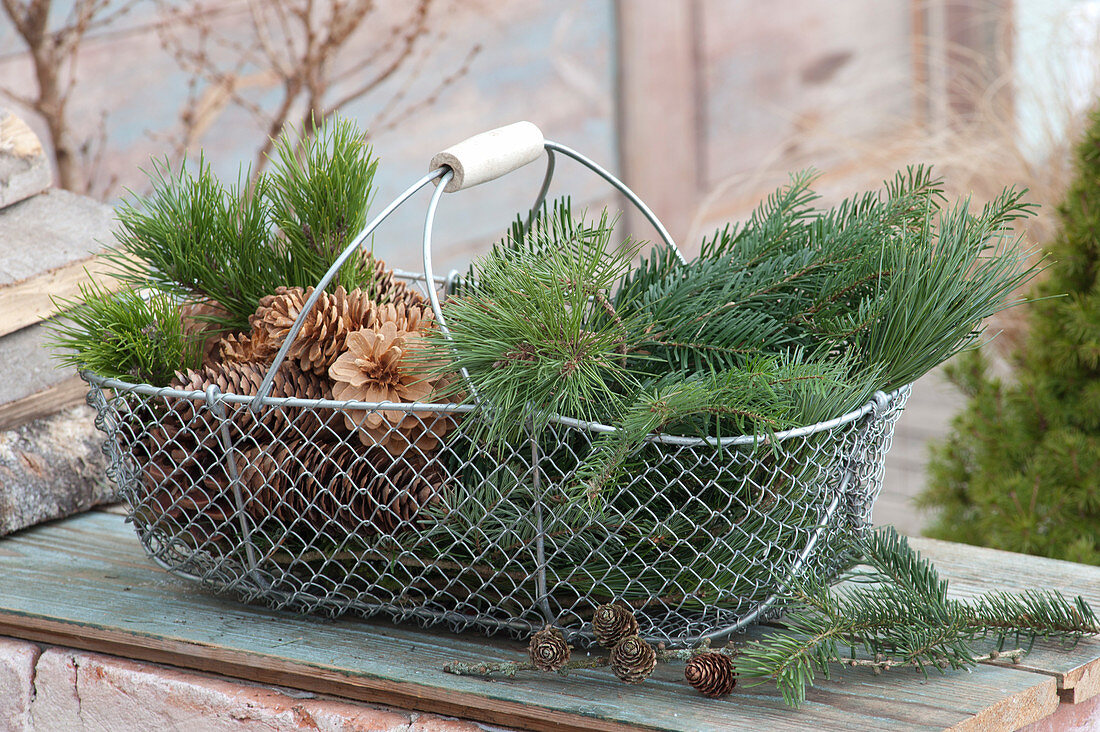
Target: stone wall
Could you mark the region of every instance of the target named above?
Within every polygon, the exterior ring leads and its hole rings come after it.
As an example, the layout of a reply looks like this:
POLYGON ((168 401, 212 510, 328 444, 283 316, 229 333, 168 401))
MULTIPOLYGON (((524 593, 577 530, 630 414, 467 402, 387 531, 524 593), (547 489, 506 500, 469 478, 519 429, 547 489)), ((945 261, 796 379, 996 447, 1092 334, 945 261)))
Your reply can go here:
POLYGON ((201 730, 207 732, 287 732, 303 730, 330 732, 484 732, 493 728, 472 722, 324 697, 297 691, 264 686, 103 655, 0 637, 0 730, 15 732, 78 732, 87 731, 146 732, 153 730, 201 730))

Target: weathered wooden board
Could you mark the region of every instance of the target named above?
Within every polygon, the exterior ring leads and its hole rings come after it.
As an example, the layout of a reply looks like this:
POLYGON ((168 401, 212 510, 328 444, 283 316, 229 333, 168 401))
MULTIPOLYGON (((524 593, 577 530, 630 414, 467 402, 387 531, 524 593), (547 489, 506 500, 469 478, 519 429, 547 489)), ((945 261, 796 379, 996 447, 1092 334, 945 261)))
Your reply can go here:
POLYGON ((529 674, 508 682, 445 675, 439 668, 449 660, 507 660, 522 654, 522 644, 472 635, 458 636, 353 619, 326 622, 242 605, 206 593, 159 570, 145 557, 131 531, 116 514, 95 512, 18 533, 0 542, 0 634, 94 650, 369 701, 472 718, 511 727, 588 730, 658 729, 687 730, 1013 729, 1051 714, 1058 706, 1055 676, 987 666, 973 672, 921 677, 908 672, 876 676, 863 670, 844 670, 811 690, 806 704, 798 711, 788 710, 771 687, 739 688, 731 698, 717 701, 702 698, 681 681, 679 666, 664 666, 644 685, 625 686, 603 671, 581 672, 566 678, 529 674))
MULTIPOLYGON (((913 539, 910 544, 933 560, 943 576, 950 579, 949 589, 954 596, 962 598, 993 590, 1020 591, 1031 589, 1047 589, 1058 590, 1068 595, 1081 595, 1095 610, 1100 610, 1100 568, 1063 561, 927 539, 913 539)), ((1100 693, 1100 637, 1083 641, 1073 648, 1062 648, 1058 643, 1037 643, 1031 653, 1023 659, 1019 667, 1050 675, 1058 681, 1060 694, 1065 702, 1079 703, 1100 693)))
POLYGON ((88 280, 86 268, 102 279, 103 264, 94 256, 113 239, 113 212, 111 208, 91 199, 54 189, 19 202, 0 211, 0 335, 12 332, 37 322, 57 310, 50 298, 73 299, 78 293, 79 284, 88 280))
POLYGON ((88 385, 78 376, 71 376, 57 384, 6 404, 0 404, 0 432, 13 429, 33 420, 49 416, 67 407, 84 402, 88 392, 88 385))

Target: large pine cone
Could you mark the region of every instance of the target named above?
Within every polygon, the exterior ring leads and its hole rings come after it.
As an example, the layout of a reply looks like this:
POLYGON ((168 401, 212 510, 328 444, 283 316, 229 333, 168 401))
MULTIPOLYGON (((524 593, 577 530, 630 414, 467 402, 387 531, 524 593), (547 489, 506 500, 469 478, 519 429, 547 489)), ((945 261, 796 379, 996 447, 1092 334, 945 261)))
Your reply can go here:
POLYGON ((593 616, 592 624, 593 632, 598 643, 605 648, 613 648, 624 638, 637 634, 639 627, 633 611, 624 604, 605 604, 598 607, 593 616))
POLYGON ((571 650, 560 631, 548 624, 544 629, 535 633, 529 641, 528 652, 532 662, 539 670, 550 672, 559 670, 568 662, 571 650))
POLYGON ((412 457, 396 459, 385 451, 373 450, 362 454, 345 443, 321 444, 311 442, 279 443, 247 450, 238 468, 248 496, 245 509, 262 525, 274 517, 288 531, 308 542, 320 535, 337 542, 350 535, 396 534, 415 528, 423 510, 437 499, 446 474, 438 463, 412 457))
POLYGON ((174 535, 190 534, 197 547, 214 538, 225 538, 220 529, 233 511, 227 492, 228 485, 218 436, 203 425, 184 418, 180 411, 189 411, 190 403, 176 400, 169 405, 152 400, 133 404, 131 410, 120 413, 118 439, 125 444, 140 473, 140 485, 133 497, 134 519, 174 535))
POLYGON ((362 287, 370 298, 379 304, 386 304, 403 305, 407 308, 427 306, 427 300, 415 287, 404 281, 396 279, 393 271, 387 268, 384 261, 373 257, 373 253, 367 252, 362 257, 362 269, 371 271, 371 278, 362 287))
MULTIPOLYGON (((226 413, 243 432, 251 434, 260 442, 271 438, 271 433, 258 433, 256 426, 257 419, 270 430, 288 430, 292 435, 310 437, 323 428, 323 423, 338 424, 335 410, 306 410, 290 407, 265 407, 258 416, 251 412, 247 404, 235 404, 225 403, 226 413)), ((206 366, 198 371, 188 370, 177 374, 171 386, 184 391, 204 391, 212 384, 217 386, 221 392, 245 396, 255 396, 269 367, 265 364, 254 362, 240 363, 226 362, 216 365, 206 366)), ((300 369, 295 363, 283 363, 276 373, 269 396, 273 398, 297 397, 303 399, 331 399, 332 393, 328 380, 300 369)), ((189 420, 194 408, 184 406, 183 416, 189 420)), ((275 436, 283 436, 282 432, 276 432, 275 436)))
POLYGON ((610 657, 610 668, 621 681, 628 683, 640 683, 650 676, 656 666, 657 660, 655 651, 646 641, 635 635, 626 638, 619 642, 612 651, 610 657))
POLYGON ((709 652, 696 655, 686 664, 684 674, 687 681, 690 685, 706 696, 714 698, 725 696, 731 693, 735 686, 736 680, 730 657, 722 653, 709 652))
POLYGON ((216 301, 205 301, 199 302, 193 301, 182 304, 179 309, 185 335, 200 342, 203 363, 209 363, 216 354, 216 349, 224 329, 212 319, 230 317, 230 313, 216 301))
MULTIPOLYGON (((324 375, 343 351, 347 334, 362 327, 369 318, 373 304, 365 292, 357 289, 349 293, 339 286, 333 293, 322 292, 313 308, 308 314, 286 357, 296 361, 302 370, 324 375)), ((250 318, 254 338, 260 337, 274 351, 281 347, 294 323, 314 289, 279 287, 275 293, 261 299, 255 313, 250 318)))

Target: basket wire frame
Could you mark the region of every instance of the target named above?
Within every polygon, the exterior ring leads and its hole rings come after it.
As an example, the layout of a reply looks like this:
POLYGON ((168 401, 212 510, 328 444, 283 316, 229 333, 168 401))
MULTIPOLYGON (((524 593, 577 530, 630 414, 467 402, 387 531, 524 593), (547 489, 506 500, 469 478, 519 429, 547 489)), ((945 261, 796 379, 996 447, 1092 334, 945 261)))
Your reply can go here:
MULTIPOLYGON (((607 426, 559 416, 518 444, 491 450, 471 437, 473 420, 492 418, 491 405, 344 402, 269 396, 274 376, 311 307, 340 267, 390 213, 427 184, 437 180, 424 225, 424 282, 439 328, 447 333, 437 287, 449 290, 456 277, 436 278, 430 261, 434 212, 451 171, 443 167, 421 178, 378 215, 346 248, 309 298, 254 396, 156 387, 84 373, 98 428, 104 432, 108 477, 115 483, 146 552, 161 566, 216 592, 299 612, 335 615, 346 613, 523 637, 552 622, 574 642, 591 644, 590 619, 597 605, 618 600, 634 607, 644 639, 674 646, 721 638, 778 611, 783 590, 803 576, 834 576, 850 561, 849 542, 868 529, 893 431, 911 389, 877 394, 868 404, 836 419, 763 437, 751 435, 713 439, 654 434, 646 440, 621 484, 585 503, 567 499, 578 470, 607 426)), ((546 196, 559 152, 595 171, 635 203, 670 247, 672 238, 648 208, 615 177, 575 151, 547 141, 548 167, 528 225, 546 196)))

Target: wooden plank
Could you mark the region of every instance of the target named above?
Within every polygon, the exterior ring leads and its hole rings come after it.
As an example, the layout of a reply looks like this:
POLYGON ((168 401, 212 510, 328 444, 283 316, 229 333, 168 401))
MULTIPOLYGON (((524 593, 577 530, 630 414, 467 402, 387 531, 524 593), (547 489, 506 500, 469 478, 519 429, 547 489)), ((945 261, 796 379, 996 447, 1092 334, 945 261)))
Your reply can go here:
MULTIPOLYGON (((936 564, 942 574, 950 580, 950 591, 953 596, 964 598, 992 590, 1019 591, 1036 588, 1060 590, 1068 595, 1080 595, 1100 612, 1100 568, 1063 561, 929 539, 911 539, 912 545, 936 564)), ((1056 643, 1039 642, 1018 668, 1052 676, 1057 680, 1062 701, 1078 703, 1100 694, 1100 638, 1090 638, 1068 650, 1056 643)))
POLYGON ((98 256, 91 256, 0 288, 0 336, 4 335, 37 323, 57 312, 52 299, 65 300, 77 300, 80 284, 89 282, 89 272, 100 284, 111 287, 118 284, 114 278, 104 273, 104 264, 98 256))
POLYGON ((73 376, 55 385, 26 397, 0 406, 0 431, 10 430, 35 419, 53 414, 67 407, 83 402, 88 392, 88 385, 78 376, 73 376))
MULTIPOLYGON (((624 180, 654 212, 678 243, 685 237, 697 202, 703 163, 699 138, 701 101, 699 97, 698 12, 696 3, 664 0, 619 0, 616 4, 616 26, 618 41, 617 123, 621 174, 624 180)), ((627 233, 642 240, 655 240, 656 234, 634 207, 624 202, 624 219, 627 233)))
POLYGON ((132 532, 116 514, 95 512, 18 533, 0 542, 0 633, 351 698, 477 719, 485 722, 532 729, 795 730, 843 730, 1013 729, 1052 713, 1058 702, 1054 677, 997 667, 928 677, 898 672, 876 676, 862 669, 842 669, 810 691, 805 705, 798 711, 787 709, 771 686, 740 688, 726 700, 706 700, 683 683, 681 666, 662 666, 644 685, 622 685, 605 671, 585 671, 565 677, 529 674, 508 682, 444 675, 440 666, 449 660, 486 661, 517 659, 524 651, 521 643, 475 635, 453 635, 348 618, 329 621, 294 616, 211 596, 155 567, 142 552, 132 532))

